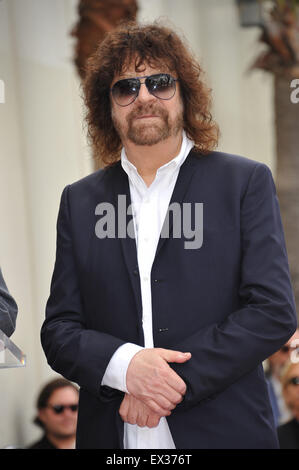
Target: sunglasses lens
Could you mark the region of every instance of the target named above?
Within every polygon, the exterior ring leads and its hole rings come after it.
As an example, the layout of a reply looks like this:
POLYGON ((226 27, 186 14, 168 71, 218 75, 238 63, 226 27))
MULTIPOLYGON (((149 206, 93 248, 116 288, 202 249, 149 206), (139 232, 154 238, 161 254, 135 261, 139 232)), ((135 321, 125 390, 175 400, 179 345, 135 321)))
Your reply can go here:
POLYGON ((53 407, 53 411, 57 414, 61 414, 63 412, 64 408, 64 406, 62 405, 54 405, 53 407))
POLYGON ((294 385, 299 385, 299 377, 294 377, 292 378, 291 378, 289 382, 293 384, 294 385))
POLYGON ((52 408, 55 414, 59 414, 63 413, 65 409, 69 409, 73 412, 76 412, 78 409, 78 405, 76 404, 72 404, 74 405, 53 405, 52 408))
POLYGON ((160 99, 166 100, 170 99, 174 96, 176 89, 175 79, 168 74, 160 74, 151 76, 146 79, 146 85, 150 93, 156 97, 160 99))
POLYGON ((140 81, 135 79, 124 79, 115 83, 112 89, 112 95, 116 103, 121 106, 126 106, 133 102, 136 98, 138 94, 140 86, 140 81))

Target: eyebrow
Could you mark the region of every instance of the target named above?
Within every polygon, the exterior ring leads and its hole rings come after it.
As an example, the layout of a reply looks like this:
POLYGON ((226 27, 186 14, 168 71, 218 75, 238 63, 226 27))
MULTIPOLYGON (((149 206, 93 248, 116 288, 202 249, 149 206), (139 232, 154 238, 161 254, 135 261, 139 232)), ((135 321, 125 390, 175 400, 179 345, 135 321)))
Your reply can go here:
POLYGON ((170 72, 165 72, 158 71, 154 72, 144 75, 137 76, 136 73, 139 73, 137 72, 136 71, 134 76, 133 72, 132 74, 128 74, 120 75, 120 78, 117 80, 120 80, 128 78, 142 78, 163 73, 168 73, 170 72))

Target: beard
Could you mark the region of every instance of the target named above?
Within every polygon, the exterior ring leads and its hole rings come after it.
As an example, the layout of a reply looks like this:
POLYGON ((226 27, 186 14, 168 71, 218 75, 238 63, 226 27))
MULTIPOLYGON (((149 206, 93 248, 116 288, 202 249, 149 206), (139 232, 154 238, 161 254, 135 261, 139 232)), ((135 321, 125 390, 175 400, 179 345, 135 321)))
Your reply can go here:
POLYGON ((183 129, 183 116, 182 109, 179 111, 172 122, 166 109, 160 107, 156 104, 152 104, 140 105, 129 113, 126 118, 127 127, 125 131, 123 123, 119 122, 114 113, 112 115, 114 125, 122 141, 129 140, 136 145, 143 146, 153 146, 172 136, 176 135, 183 129), (154 119, 150 118, 142 119, 138 119, 139 117, 144 115, 152 115, 158 117, 154 119))

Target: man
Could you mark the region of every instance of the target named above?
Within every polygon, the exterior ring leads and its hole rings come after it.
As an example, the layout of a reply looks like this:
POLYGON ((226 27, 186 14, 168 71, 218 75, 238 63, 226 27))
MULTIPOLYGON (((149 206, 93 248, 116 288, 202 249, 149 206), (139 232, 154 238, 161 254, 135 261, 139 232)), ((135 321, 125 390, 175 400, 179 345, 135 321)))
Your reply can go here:
POLYGON ((276 426, 281 425, 288 421, 291 416, 290 412, 286 404, 282 394, 281 375, 287 363, 293 355, 296 355, 296 350, 298 350, 299 344, 299 329, 297 329, 291 338, 277 351, 268 358, 266 362, 266 376, 269 389, 269 393, 276 426))
POLYGON ((45 320, 42 329, 42 342, 49 364, 62 374, 80 385, 80 394, 77 439, 77 448, 276 448, 278 443, 261 362, 287 341, 296 327, 296 316, 278 204, 271 173, 265 165, 240 157, 215 152, 218 130, 211 117, 209 92, 203 84, 201 68, 178 36, 167 28, 157 25, 139 26, 126 25, 108 34, 89 63, 84 86, 89 134, 95 151, 108 166, 65 188, 62 195, 57 228, 57 254, 45 320))
POLYGON ((43 429, 43 434, 42 438, 30 446, 29 449, 74 449, 76 432, 78 403, 78 391, 75 385, 63 378, 59 378, 52 380, 43 387, 38 397, 37 404, 37 408, 38 414, 34 421, 39 426, 43 429))
POLYGON ((292 363, 290 361, 285 368, 286 369, 281 377, 283 394, 284 399, 291 412, 291 417, 289 421, 283 424, 278 427, 278 436, 281 449, 299 449, 299 362, 292 363))
POLYGON ((16 319, 18 311, 18 308, 16 303, 12 296, 10 295, 3 277, 1 269, 0 270, 0 330, 4 332, 7 336, 11 336, 15 329, 16 323, 16 319))

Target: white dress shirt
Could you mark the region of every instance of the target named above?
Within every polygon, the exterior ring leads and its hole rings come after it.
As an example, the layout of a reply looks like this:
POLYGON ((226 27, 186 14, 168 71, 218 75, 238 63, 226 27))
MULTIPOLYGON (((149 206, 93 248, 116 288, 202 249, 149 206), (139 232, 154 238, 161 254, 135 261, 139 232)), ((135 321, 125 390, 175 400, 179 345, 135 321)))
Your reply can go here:
MULTIPOLYGON (((121 163, 124 170, 128 175, 132 206, 135 231, 138 263, 140 278, 142 305, 142 319, 145 348, 153 348, 151 289, 151 270, 162 227, 181 165, 182 165, 194 144, 187 137, 183 130, 183 138, 180 152, 175 158, 158 169, 154 180, 148 188, 143 179, 138 173, 136 167, 128 160, 123 147, 121 155, 121 163)), ((161 417, 158 427, 150 428, 124 423, 124 449, 176 449, 165 417, 161 417)), ((126 343, 116 350, 107 367, 101 384, 129 393, 126 386, 126 374, 128 366, 132 358, 143 347, 130 343, 126 343)))

